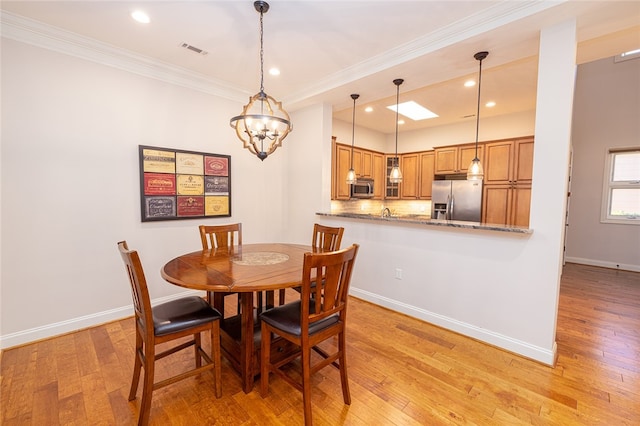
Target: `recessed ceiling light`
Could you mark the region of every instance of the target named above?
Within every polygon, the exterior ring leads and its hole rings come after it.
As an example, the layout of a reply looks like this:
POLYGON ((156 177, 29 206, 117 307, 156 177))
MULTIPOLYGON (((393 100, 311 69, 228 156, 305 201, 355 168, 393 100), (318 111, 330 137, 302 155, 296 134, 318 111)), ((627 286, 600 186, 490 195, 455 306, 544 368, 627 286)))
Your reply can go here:
POLYGON ((405 124, 405 121, 401 119, 399 121, 398 119, 398 124, 401 125, 405 124))
POLYGON ((490 101, 486 103, 485 106, 490 108, 495 106, 496 104, 496 102, 494 101, 490 101))
POLYGON ((136 21, 140 23, 146 24, 150 22, 150 17, 144 12, 140 10, 137 10, 131 13, 131 17, 136 21))
MULTIPOLYGON (((400 103, 398 106, 398 113, 403 115, 415 121, 432 118, 438 117, 438 115, 420 105, 413 101, 407 101, 409 102, 400 103)), ((396 104, 386 107, 395 112, 396 110, 396 104)))
POLYGON ((280 71, 279 69, 274 67, 269 70, 269 74, 275 76, 276 76, 280 75, 280 71))
POLYGON ((476 85, 476 82, 473 80, 467 80, 466 82, 465 80, 464 87, 472 87, 476 85))
POLYGON ((365 112, 372 112, 373 110, 374 109, 370 106, 369 106, 365 108, 365 112))

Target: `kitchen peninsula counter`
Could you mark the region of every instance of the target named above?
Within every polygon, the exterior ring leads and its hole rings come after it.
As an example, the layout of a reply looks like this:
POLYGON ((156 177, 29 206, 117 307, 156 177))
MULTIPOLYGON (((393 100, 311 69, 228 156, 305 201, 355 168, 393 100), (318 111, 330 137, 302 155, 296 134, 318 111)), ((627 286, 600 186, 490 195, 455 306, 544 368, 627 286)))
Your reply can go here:
POLYGON ((484 224, 476 222, 445 220, 432 219, 425 215, 393 215, 384 217, 379 214, 356 213, 342 212, 329 213, 317 212, 316 215, 334 217, 340 217, 373 221, 391 222, 401 224, 405 223, 408 224, 444 227, 470 229, 474 229, 522 234, 533 234, 533 229, 514 226, 491 224, 484 224))

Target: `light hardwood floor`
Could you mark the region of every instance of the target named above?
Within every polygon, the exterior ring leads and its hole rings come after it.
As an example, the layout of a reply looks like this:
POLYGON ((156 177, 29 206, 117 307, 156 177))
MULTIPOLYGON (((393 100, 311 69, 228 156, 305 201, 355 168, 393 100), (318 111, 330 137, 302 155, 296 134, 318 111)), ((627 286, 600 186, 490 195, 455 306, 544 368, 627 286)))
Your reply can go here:
MULTIPOLYGON (((552 368, 411 318, 388 311, 354 298, 350 299, 348 333, 348 361, 352 406, 343 405, 338 371, 328 366, 313 377, 312 400, 315 425, 519 425, 640 425, 640 274, 567 263, 562 278, 557 331, 558 357, 556 368, 552 368)), ((137 420, 139 400, 127 401, 134 356, 134 326, 131 318, 4 351, 1 360, 1 425, 131 425, 137 420)), ((225 360, 223 364, 223 398, 215 399, 212 377, 206 374, 177 383, 154 393, 151 412, 151 425, 298 425, 303 423, 301 394, 272 375, 269 397, 261 399, 257 384, 249 395, 242 392, 239 377, 225 360)), ((161 362, 158 377, 181 368, 192 361, 192 350, 161 362)))

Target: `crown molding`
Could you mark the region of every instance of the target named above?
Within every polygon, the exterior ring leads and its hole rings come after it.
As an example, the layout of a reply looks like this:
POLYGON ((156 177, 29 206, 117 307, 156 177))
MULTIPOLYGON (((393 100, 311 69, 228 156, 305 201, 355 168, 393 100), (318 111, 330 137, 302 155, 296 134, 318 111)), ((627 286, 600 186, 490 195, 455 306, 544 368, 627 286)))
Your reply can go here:
POLYGON ((106 44, 94 39, 86 37, 8 12, 3 11, 0 15, 0 33, 2 37, 90 61, 136 74, 242 103, 250 94, 192 71, 106 44))

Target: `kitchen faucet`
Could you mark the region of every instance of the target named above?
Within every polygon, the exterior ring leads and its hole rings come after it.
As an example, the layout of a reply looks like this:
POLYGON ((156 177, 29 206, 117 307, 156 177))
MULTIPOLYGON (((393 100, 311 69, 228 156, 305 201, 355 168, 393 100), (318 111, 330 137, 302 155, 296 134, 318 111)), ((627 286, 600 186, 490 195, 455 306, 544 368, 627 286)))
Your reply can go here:
POLYGON ((381 217, 390 217, 391 215, 390 209, 387 207, 383 207, 381 215, 381 217))

